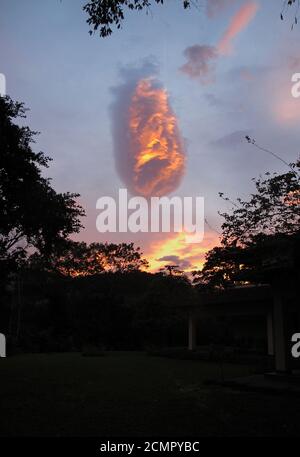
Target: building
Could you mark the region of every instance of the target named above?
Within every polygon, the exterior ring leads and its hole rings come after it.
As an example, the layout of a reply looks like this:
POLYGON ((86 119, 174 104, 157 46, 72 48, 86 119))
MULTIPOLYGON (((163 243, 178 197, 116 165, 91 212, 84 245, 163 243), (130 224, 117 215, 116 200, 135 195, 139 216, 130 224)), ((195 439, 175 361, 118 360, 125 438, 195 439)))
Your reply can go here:
POLYGON ((199 294, 199 300, 197 304, 188 306, 188 350, 195 350, 197 345, 197 331, 199 321, 209 318, 220 319, 231 319, 232 331, 234 335, 239 336, 252 333, 254 339, 264 337, 266 341, 266 354, 274 356, 276 372, 291 372, 291 348, 293 344, 290 339, 294 333, 300 332, 300 314, 299 299, 293 288, 284 288, 267 285, 249 286, 239 287, 213 293, 199 294))

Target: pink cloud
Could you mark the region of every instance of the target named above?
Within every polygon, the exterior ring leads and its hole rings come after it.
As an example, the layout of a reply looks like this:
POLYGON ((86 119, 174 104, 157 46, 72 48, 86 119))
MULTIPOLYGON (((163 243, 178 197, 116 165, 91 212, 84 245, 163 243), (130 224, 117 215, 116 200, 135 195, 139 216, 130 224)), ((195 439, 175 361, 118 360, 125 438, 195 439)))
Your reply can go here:
POLYGON ((218 45, 218 49, 219 53, 224 55, 230 53, 232 49, 232 42, 237 35, 247 27, 256 14, 259 6, 257 2, 253 1, 249 1, 244 4, 237 12, 232 19, 229 25, 220 41, 218 45))
MULTIPOLYGON (((214 79, 214 71, 217 60, 220 56, 229 54, 232 49, 232 42, 239 33, 247 27, 247 26, 254 17, 259 7, 257 2, 252 0, 246 2, 237 12, 233 17, 222 38, 217 46, 202 45, 196 44, 185 49, 184 55, 188 61, 178 69, 193 79, 198 79, 203 84, 213 83, 214 79)), ((210 6, 215 8, 218 4, 219 9, 223 5, 222 1, 213 1, 210 6)))

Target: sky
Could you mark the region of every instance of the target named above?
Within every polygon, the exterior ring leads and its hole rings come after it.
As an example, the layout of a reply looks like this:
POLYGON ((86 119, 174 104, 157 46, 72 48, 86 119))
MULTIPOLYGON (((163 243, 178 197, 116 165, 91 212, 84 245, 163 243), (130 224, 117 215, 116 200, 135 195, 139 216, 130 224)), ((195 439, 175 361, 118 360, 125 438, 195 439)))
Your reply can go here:
MULTIPOLYGON (((300 100, 291 96, 291 74, 300 72, 299 25, 291 31, 292 18, 289 14, 281 21, 282 0, 200 0, 188 10, 184 10, 180 0, 167 0, 163 6, 153 5, 149 12, 127 12, 122 28, 105 39, 95 34, 90 36, 85 14, 82 10, 85 1, 75 0, 0 0, 0 72, 6 75, 7 93, 15 100, 22 101, 29 109, 26 122, 33 130, 41 132, 34 147, 52 157, 53 161, 44 175, 52 177, 52 185, 59 192, 78 192, 86 214, 83 223, 85 227, 74 239, 90 242, 136 242, 150 261, 152 270, 173 262, 187 270, 202 267, 205 252, 217 244, 222 219, 218 212, 230 211, 231 205, 220 199, 218 193, 223 192, 232 199, 239 197, 246 199, 254 189, 252 178, 267 172, 286 172, 286 167, 272 156, 248 144, 245 135, 255 138, 258 144, 275 152, 289 163, 299 158, 300 100), (124 171, 132 150, 122 123, 128 106, 128 95, 143 77, 153 77, 153 88, 166 95, 164 116, 175 119, 177 137, 172 139, 172 148, 178 148, 181 170, 165 190, 169 196, 204 196, 206 224, 203 242, 196 244, 186 244, 181 233, 99 233, 96 228, 96 200, 103 196, 117 197, 119 188, 131 188, 124 171)), ((136 110, 140 106, 136 91, 136 110)), ((144 110, 145 120, 149 120, 149 113, 144 110)), ((167 163, 172 164, 176 160, 172 156, 167 163)), ((161 168, 150 173, 162 174, 161 168)))

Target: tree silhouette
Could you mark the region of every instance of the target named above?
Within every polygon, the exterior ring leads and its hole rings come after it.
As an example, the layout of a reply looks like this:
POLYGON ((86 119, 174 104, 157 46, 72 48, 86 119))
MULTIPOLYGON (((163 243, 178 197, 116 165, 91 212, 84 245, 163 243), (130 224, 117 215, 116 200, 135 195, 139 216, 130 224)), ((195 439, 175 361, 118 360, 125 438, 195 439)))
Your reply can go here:
MULTIPOLYGON (((256 189, 256 193, 253 193, 248 201, 244 201, 239 198, 234 202, 234 210, 230 213, 221 213, 225 221, 222 226, 222 244, 226 246, 249 246, 258 236, 281 234, 291 235, 299 232, 300 222, 300 160, 294 164, 290 164, 291 171, 280 175, 275 173, 270 178, 270 173, 266 173, 264 176, 257 179, 253 179, 256 189)), ((221 197, 228 200, 223 193, 219 193, 221 197)))
MULTIPOLYGON (((137 11, 146 10, 147 14, 153 3, 164 5, 164 0, 91 0, 83 6, 83 10, 87 13, 88 17, 87 22, 90 27, 90 35, 99 30, 100 37, 106 37, 112 34, 113 30, 112 27, 114 26, 118 29, 120 29, 125 18, 125 14, 124 9, 137 11)), ((299 0, 284 0, 280 15, 282 20, 283 20, 288 10, 295 9, 294 14, 292 27, 298 23, 299 0)), ((179 0, 185 9, 189 8, 192 5, 197 6, 197 0, 179 0)))
POLYGON ((98 251, 102 256, 104 267, 106 271, 113 272, 126 273, 143 269, 148 268, 149 265, 146 259, 142 258, 142 254, 139 247, 135 248, 133 243, 121 243, 117 244, 111 243, 107 243, 101 244, 97 243, 93 243, 91 246, 92 249, 98 251))
POLYGON ((294 12, 293 13, 294 15, 293 19, 292 28, 293 30, 294 25, 297 25, 298 23, 298 17, 300 5, 300 1, 298 0, 284 0, 281 15, 281 20, 284 20, 284 17, 288 10, 292 10, 292 8, 294 8, 294 12))
POLYGON ((164 267, 160 268, 160 272, 166 275, 173 276, 178 276, 183 274, 183 272, 184 271, 180 270, 178 265, 165 265, 164 267))
MULTIPOLYGON (((269 282, 273 269, 285 268, 289 269, 294 261, 295 268, 299 268, 299 264, 291 259, 298 255, 300 231, 300 161, 289 165, 292 170, 283 174, 270 176, 267 172, 265 176, 254 180, 256 187, 256 193, 253 193, 247 202, 239 198, 233 204, 233 211, 221 214, 225 220, 222 226, 222 236, 221 240, 222 246, 214 248, 206 254, 206 261, 202 270, 193 272, 194 282, 200 289, 214 289, 230 287, 249 282, 269 282)), ((222 193, 219 195, 227 201, 232 201, 222 193)))
POLYGON ((84 242, 77 242, 69 240, 58 253, 54 252, 46 257, 42 255, 38 255, 34 254, 30 259, 30 263, 32 267, 54 272, 61 274, 64 276, 77 277, 90 276, 108 272, 113 273, 128 273, 148 268, 148 264, 147 260, 143 258, 139 247, 135 248, 133 243, 122 243, 118 244, 110 243, 94 243, 88 244, 84 242))
POLYGON ((1 217, 0 230, 0 265, 2 269, 9 270, 21 260, 25 258, 29 248, 33 248, 46 256, 63 243, 69 235, 81 229, 80 217, 84 215, 84 210, 75 202, 79 194, 65 193, 57 193, 50 185, 50 180, 42 177, 42 167, 47 167, 50 159, 41 152, 34 153, 31 146, 37 133, 32 131, 27 126, 21 127, 12 121, 17 118, 24 117, 26 111, 22 103, 13 102, 9 97, 0 97, 0 213, 1 217))

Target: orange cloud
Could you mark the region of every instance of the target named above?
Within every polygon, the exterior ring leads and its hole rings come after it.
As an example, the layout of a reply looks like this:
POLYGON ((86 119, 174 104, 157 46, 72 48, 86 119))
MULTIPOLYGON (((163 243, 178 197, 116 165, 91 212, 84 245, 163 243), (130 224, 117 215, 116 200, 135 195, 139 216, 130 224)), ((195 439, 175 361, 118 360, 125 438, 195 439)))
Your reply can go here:
POLYGON ((207 232, 202 243, 186 243, 184 233, 173 233, 166 239, 160 240, 152 243, 148 250, 143 254, 149 262, 150 266, 148 271, 155 272, 167 264, 176 264, 181 269, 188 273, 189 272, 196 269, 201 269, 205 260, 205 253, 220 243, 217 234, 207 232))
POLYGON ((229 54, 232 49, 232 42, 237 35, 243 30, 245 29, 250 22, 254 17, 259 7, 257 2, 251 1, 244 4, 233 17, 229 25, 220 41, 218 45, 218 50, 220 54, 229 54))
POLYGON ((131 176, 129 178, 129 184, 138 194, 148 197, 166 195, 177 188, 185 171, 185 153, 182 140, 179 131, 176 117, 170 106, 168 94, 153 78, 145 78, 138 81, 131 99, 129 110, 129 131, 125 138, 129 137, 129 148, 128 161, 132 162, 131 176))
POLYGON ((146 197, 167 195, 177 189, 185 173, 185 145, 178 126, 178 120, 171 106, 169 94, 157 78, 157 67, 152 61, 144 61, 141 67, 128 67, 121 70, 122 84, 113 88, 114 100, 111 106, 112 132, 116 169, 122 181, 133 195, 141 195, 146 197))

